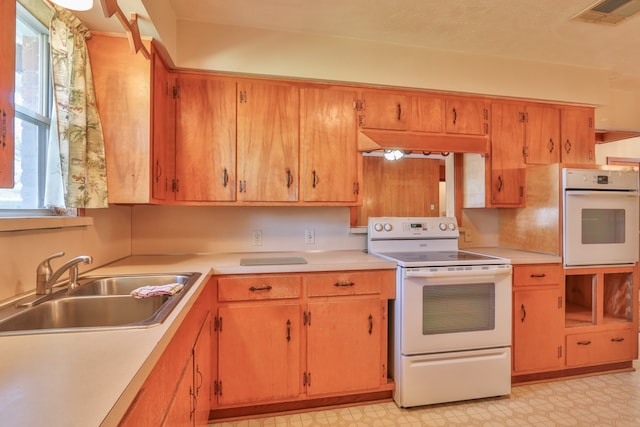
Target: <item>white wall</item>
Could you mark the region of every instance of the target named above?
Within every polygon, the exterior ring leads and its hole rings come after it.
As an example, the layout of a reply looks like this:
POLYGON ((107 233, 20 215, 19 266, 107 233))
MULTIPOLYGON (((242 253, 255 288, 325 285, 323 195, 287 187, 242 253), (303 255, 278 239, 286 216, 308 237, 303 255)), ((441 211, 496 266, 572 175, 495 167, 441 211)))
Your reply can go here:
POLYGON ((599 105, 609 102, 609 81, 607 71, 512 60, 496 57, 479 56, 390 44, 372 43, 353 39, 330 37, 182 21, 177 22, 177 55, 174 59, 177 66, 188 68, 349 82, 357 82, 491 95, 562 101, 599 105))
POLYGON ((94 225, 90 226, 59 229, 0 232, 0 300, 35 289, 36 268, 43 259, 56 252, 65 251, 65 256, 51 262, 54 270, 68 259, 78 255, 91 255, 94 259, 93 265, 81 265, 80 271, 84 271, 131 254, 131 208, 119 206, 106 209, 95 209, 87 210, 89 216, 94 217, 94 225))
POLYGON ((640 158, 640 137, 633 138, 602 144, 597 144, 595 152, 596 154, 596 163, 601 164, 606 164, 606 157, 621 157, 640 158))
POLYGON ((133 233, 132 250, 133 254, 244 252, 331 250, 358 250, 366 248, 366 241, 364 235, 350 235, 349 230, 349 208, 338 207, 200 207, 137 206, 133 207, 133 233), (314 229, 316 244, 308 245, 304 243, 304 229, 314 229), (252 230, 262 230, 263 245, 257 247, 252 244, 252 230))

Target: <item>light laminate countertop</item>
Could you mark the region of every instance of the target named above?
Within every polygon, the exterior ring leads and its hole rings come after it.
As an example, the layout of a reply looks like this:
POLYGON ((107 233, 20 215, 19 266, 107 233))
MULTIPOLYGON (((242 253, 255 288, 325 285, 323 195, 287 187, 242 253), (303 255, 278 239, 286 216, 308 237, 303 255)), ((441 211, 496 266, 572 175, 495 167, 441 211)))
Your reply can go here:
POLYGON ((160 325, 142 329, 111 330, 86 332, 48 333, 0 337, 0 412, 2 425, 63 427, 112 426, 118 423, 211 275, 232 274, 310 272, 344 270, 363 270, 395 268, 396 264, 359 251, 317 251, 319 252, 182 255, 152 256, 133 256, 96 269, 83 275, 201 272, 202 276, 187 292, 166 320, 160 325), (247 267, 240 265, 240 258, 303 257, 308 263, 291 265, 274 265, 247 267))

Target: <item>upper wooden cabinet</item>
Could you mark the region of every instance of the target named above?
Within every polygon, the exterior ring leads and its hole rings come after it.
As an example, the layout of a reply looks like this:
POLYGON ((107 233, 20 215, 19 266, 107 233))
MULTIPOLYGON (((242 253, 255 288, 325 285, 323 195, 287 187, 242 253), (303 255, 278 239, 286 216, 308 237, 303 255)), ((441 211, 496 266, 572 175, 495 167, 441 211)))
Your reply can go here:
POLYGON ((446 115, 445 128, 447 133, 471 135, 489 135, 489 116, 490 104, 487 100, 480 99, 457 97, 446 98, 446 115))
POLYGON ((524 165, 522 153, 522 144, 525 134, 524 122, 520 119, 521 115, 520 105, 508 103, 493 103, 491 118, 492 122, 490 167, 491 171, 490 198, 492 206, 496 207, 501 206, 517 207, 524 203, 524 165))
POLYGON ((175 184, 173 189, 176 201, 234 201, 236 196, 236 84, 234 80, 224 78, 185 74, 181 74, 176 78, 175 161, 175 184))
POLYGON ((525 105, 523 111, 523 119, 525 120, 526 132, 524 146, 525 163, 530 164, 548 164, 560 162, 560 112, 558 108, 553 106, 533 105, 525 105))
POLYGON ((361 105, 360 124, 361 128, 378 129, 401 130, 409 130, 411 121, 411 96, 407 93, 379 90, 380 91, 373 90, 369 91, 364 91, 361 96, 361 105))
POLYGON ((151 136, 152 146, 152 198, 161 202, 170 200, 171 188, 174 177, 175 166, 173 161, 174 157, 174 138, 175 130, 173 92, 173 78, 170 74, 168 68, 158 53, 154 49, 151 54, 152 82, 151 100, 152 116, 151 136))
MULTIPOLYGON (((153 173, 151 164, 153 143, 151 138, 152 116, 155 112, 165 114, 152 105, 152 88, 156 86, 153 80, 160 74, 160 79, 167 79, 167 71, 162 61, 158 61, 158 54, 152 43, 151 47, 152 61, 147 60, 143 55, 135 55, 131 53, 127 38, 94 34, 87 42, 92 68, 97 103, 103 129, 107 167, 108 199, 110 203, 149 203, 153 200, 152 193, 152 173, 157 175, 159 186, 162 177, 166 172, 160 164, 161 158, 156 158, 158 165, 153 173)), ((163 137, 169 132, 164 127, 169 117, 156 117, 152 122, 160 127, 154 132, 154 136, 163 137)), ((157 84, 164 88, 161 82, 157 84)))
POLYGON ((595 163, 595 140, 594 117, 594 109, 590 107, 579 107, 567 106, 561 108, 561 156, 562 163, 585 164, 595 163))
POLYGON ((357 92, 345 89, 319 88, 302 88, 301 93, 300 126, 300 149, 302 160, 301 184, 304 202, 342 202, 353 203, 358 200, 359 192, 358 174, 359 168, 356 137, 357 117, 355 107, 357 92))
POLYGON ((14 184, 14 104, 15 70, 16 0, 0 0, 0 8, 3 12, 0 18, 0 56, 2 60, 0 64, 0 188, 12 188, 14 184))
POLYGON ((299 115, 299 89, 291 85, 248 80, 238 80, 237 131, 237 160, 238 188, 237 199, 241 201, 262 202, 298 202, 299 115))

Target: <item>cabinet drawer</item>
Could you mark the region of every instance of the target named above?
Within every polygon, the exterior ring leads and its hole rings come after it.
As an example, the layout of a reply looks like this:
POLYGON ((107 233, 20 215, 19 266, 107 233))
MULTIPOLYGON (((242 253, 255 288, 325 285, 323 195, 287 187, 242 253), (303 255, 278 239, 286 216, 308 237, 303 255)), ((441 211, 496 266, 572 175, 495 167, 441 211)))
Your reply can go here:
POLYGON ((394 280, 393 272, 390 276, 387 271, 373 272, 359 272, 348 271, 324 274, 312 274, 308 275, 307 282, 308 286, 307 293, 309 297, 328 296, 353 295, 380 294, 389 282, 389 279, 394 280))
POLYGON ((301 292, 302 276, 275 276, 253 276, 226 278, 222 278, 218 279, 218 301, 232 301, 255 300, 280 299, 293 299, 301 297, 301 292))
POLYGON ((567 366, 582 366, 633 360, 635 357, 635 351, 637 348, 637 341, 636 336, 633 330, 619 330, 571 335, 567 335, 567 366))
POLYGON ((561 264, 530 264, 532 265, 520 266, 514 266, 513 273, 513 280, 514 286, 545 285, 555 285, 563 283, 563 275, 564 273, 561 264))

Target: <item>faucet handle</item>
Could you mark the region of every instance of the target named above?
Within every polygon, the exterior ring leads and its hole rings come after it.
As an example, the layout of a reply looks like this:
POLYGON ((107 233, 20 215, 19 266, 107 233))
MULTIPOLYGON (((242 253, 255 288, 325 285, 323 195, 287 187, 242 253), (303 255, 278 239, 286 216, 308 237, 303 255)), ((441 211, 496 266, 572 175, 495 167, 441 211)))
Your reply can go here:
POLYGON ((65 255, 65 252, 59 252, 51 255, 46 258, 38 265, 37 270, 37 274, 49 274, 49 276, 52 272, 52 269, 50 265, 50 262, 52 259, 61 257, 65 255))

